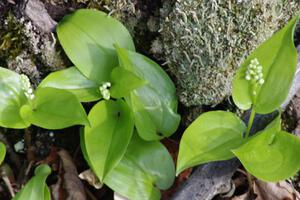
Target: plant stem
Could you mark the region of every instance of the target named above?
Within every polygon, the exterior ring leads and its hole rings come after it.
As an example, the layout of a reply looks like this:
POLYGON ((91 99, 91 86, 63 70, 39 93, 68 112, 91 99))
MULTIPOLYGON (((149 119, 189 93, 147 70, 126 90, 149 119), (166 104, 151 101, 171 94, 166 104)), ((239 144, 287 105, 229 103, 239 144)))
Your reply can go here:
MULTIPOLYGON (((252 108, 248 123, 247 128, 246 135, 245 133, 245 138, 248 138, 251 130, 252 126, 255 116, 255 114, 256 114, 254 109, 252 108)), ((249 191, 253 190, 252 189, 253 183, 252 179, 252 175, 247 171, 246 170, 247 175, 247 179, 249 184, 249 191)))
POLYGON ((255 110, 253 109, 252 108, 250 118, 249 119, 246 133, 245 138, 248 138, 250 133, 251 129, 255 116, 255 110))

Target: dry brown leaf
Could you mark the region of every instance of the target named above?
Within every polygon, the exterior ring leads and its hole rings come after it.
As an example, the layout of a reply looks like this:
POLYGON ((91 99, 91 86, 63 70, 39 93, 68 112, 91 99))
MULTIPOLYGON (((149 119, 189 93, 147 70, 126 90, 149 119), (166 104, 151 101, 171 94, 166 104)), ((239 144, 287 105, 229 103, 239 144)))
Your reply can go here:
POLYGON ((86 200, 86 197, 84 188, 82 183, 78 177, 78 173, 76 168, 73 162, 71 157, 68 153, 68 152, 64 150, 60 150, 58 153, 62 162, 63 167, 64 171, 63 180, 64 180, 63 185, 64 183, 64 188, 68 194, 68 196, 66 200, 86 200))
POLYGON ((115 192, 114 193, 114 200, 130 200, 125 197, 115 192))
POLYGON ((83 180, 87 181, 90 185, 97 189, 103 188, 102 187, 103 185, 96 176, 91 169, 89 169, 79 174, 79 178, 82 180, 83 180))
POLYGON ((248 200, 249 198, 249 193, 248 192, 239 196, 234 196, 236 197, 231 198, 231 200, 248 200))
POLYGON ((61 183, 62 181, 60 177, 58 177, 58 181, 54 184, 50 186, 51 192, 52 200, 58 200, 62 199, 60 197, 60 189, 61 183))
POLYGON ((294 189, 292 185, 285 181, 281 181, 277 183, 273 183, 265 182, 260 180, 256 180, 253 187, 254 191, 254 192, 257 196, 256 200, 300 200, 300 194, 294 189))

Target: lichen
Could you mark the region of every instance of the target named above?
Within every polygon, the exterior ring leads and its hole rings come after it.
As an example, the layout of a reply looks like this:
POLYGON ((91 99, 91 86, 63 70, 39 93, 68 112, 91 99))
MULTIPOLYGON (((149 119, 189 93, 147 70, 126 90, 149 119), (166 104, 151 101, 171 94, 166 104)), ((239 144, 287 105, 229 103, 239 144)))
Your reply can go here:
POLYGON ((32 23, 32 22, 21 15, 16 16, 14 10, 9 10, 0 20, 1 24, 0 25, 0 65, 15 71, 18 73, 23 73, 29 76, 29 77, 36 86, 43 76, 49 72, 64 68, 65 66, 65 61, 64 61, 53 34, 43 33, 36 28, 32 23))
POLYGON ((14 58, 9 58, 6 60, 7 66, 7 68, 12 70, 20 74, 26 74, 30 79, 33 83, 35 87, 36 87, 41 80, 41 74, 34 63, 31 55, 29 55, 24 49, 24 51, 14 58))
POLYGON ((134 4, 134 1, 130 0, 108 0, 104 6, 104 10, 108 12, 109 14, 110 15, 121 21, 126 27, 133 36, 135 33, 135 29, 140 21, 142 16, 140 9, 136 9, 136 1, 134 4))
POLYGON ((44 71, 53 71, 61 69, 65 67, 65 62, 62 55, 61 56, 61 52, 57 46, 57 42, 56 38, 53 33, 47 34, 39 32, 39 30, 28 20, 20 19, 20 22, 24 25, 23 32, 24 36, 27 38, 26 43, 27 48, 30 52, 34 56, 36 61, 45 68, 49 68, 48 69, 44 69, 44 71))
MULTIPOLYGON (((255 0, 251 1, 245 0, 231 0, 227 1, 217 0, 177 0, 172 8, 171 12, 167 12, 165 7, 161 11, 163 18, 161 22, 161 38, 163 45, 163 50, 170 72, 175 76, 180 100, 185 106, 200 105, 212 105, 220 103, 224 98, 230 95, 231 91, 231 82, 235 71, 247 55, 261 43, 271 36, 272 34, 286 23, 300 8, 300 3, 295 0, 255 0)), ((166 6, 170 6, 170 2, 166 2, 166 6)))

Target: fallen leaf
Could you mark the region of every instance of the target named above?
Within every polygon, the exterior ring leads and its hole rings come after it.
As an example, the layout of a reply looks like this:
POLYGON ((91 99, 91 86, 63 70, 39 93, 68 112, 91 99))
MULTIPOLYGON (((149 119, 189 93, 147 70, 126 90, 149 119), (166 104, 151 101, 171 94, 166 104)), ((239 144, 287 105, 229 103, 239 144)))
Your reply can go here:
POLYGON ((64 150, 59 150, 58 154, 62 162, 63 168, 64 169, 63 182, 64 188, 68 194, 68 196, 66 200, 86 200, 86 196, 83 184, 82 183, 78 177, 78 173, 76 168, 73 162, 71 157, 68 153, 68 152, 64 150))
POLYGON ((253 188, 254 192, 257 196, 258 197, 254 200, 300 200, 300 194, 295 190, 291 184, 286 181, 281 181, 277 183, 273 183, 265 182, 260 180, 256 180, 254 183, 253 188))
POLYGON ((60 189, 61 191, 61 186, 60 188, 62 181, 60 177, 58 177, 58 181, 54 184, 50 186, 51 196, 52 194, 52 200, 58 200, 62 199, 60 189))
POLYGON ((115 192, 114 193, 114 200, 130 200, 128 199, 125 197, 124 197, 121 195, 115 192))
POLYGON ((249 193, 248 192, 241 195, 237 196, 236 196, 230 199, 233 200, 249 200, 249 193))
MULTIPOLYGON (((187 180, 191 174, 193 169, 191 168, 185 170, 177 176, 173 185, 171 188, 165 191, 162 191, 162 198, 163 200, 167 200, 171 199, 171 198, 177 190, 181 184, 187 180)), ((178 153, 179 149, 179 145, 178 142, 168 138, 166 138, 161 141, 163 145, 167 148, 173 159, 175 164, 177 161, 178 153)))
POLYGON ((89 169, 79 174, 79 178, 82 180, 83 180, 87 181, 90 185, 97 189, 103 188, 102 187, 103 185, 96 176, 91 169, 89 169))

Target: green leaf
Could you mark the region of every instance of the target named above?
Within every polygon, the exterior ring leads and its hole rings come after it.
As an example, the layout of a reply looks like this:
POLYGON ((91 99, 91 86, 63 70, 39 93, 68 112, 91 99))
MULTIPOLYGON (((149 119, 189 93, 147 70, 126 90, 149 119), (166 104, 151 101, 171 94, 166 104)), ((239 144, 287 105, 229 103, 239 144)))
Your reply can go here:
POLYGON ((300 141, 297 137, 286 132, 282 131, 277 132, 270 144, 270 131, 264 131, 255 136, 248 142, 239 148, 232 151, 239 159, 247 170, 249 172, 256 177, 265 181, 275 182, 289 178, 294 175, 299 171, 300 167, 300 160, 298 159, 300 152, 300 141))
POLYGON ((121 67, 115 67, 111 74, 112 86, 110 89, 110 93, 112 97, 116 98, 120 98, 125 97, 129 95, 131 91, 142 86, 146 84, 146 81, 145 81, 141 79, 133 73, 121 67))
POLYGON ((134 125, 132 113, 126 103, 122 100, 114 101, 110 100, 108 101, 102 101, 98 103, 93 107, 88 116, 91 126, 85 126, 84 133, 84 148, 90 164, 93 170, 100 180, 102 182, 104 178, 120 161, 125 153, 129 143, 132 136, 134 125))
POLYGON ((99 83, 109 80, 111 70, 118 65, 117 55, 112 45, 117 44, 124 48, 135 50, 134 44, 129 33, 121 23, 115 19, 100 11, 84 9, 81 9, 70 15, 64 17, 57 27, 57 32, 59 40, 63 48, 70 59, 79 70, 88 78, 99 83))
POLYGON ((5 143, 4 145, 1 141, 0 143, 0 164, 4 161, 6 153, 6 148, 5 143))
POLYGON ((243 134, 246 129, 245 124, 234 114, 229 112, 221 111, 212 111, 203 114, 199 117, 186 129, 180 142, 179 152, 177 164, 177 175, 184 170, 184 169, 208 162, 215 161, 226 160, 234 157, 234 155, 230 150, 235 149, 247 141, 248 140, 243 138, 243 134))
POLYGON ((233 99, 236 105, 243 110, 248 110, 253 104, 254 110, 258 113, 263 114, 270 113, 280 106, 287 96, 293 80, 295 73, 297 61, 297 51, 294 45, 293 39, 295 26, 298 21, 299 16, 296 16, 282 29, 275 34, 250 54, 236 74, 233 83, 233 99), (246 76, 247 66, 250 64, 251 60, 257 58, 259 62, 262 66, 263 78, 265 81, 263 85, 257 88, 256 95, 253 92, 253 84, 245 78, 246 76))
POLYGON ((117 50, 119 58, 120 66, 133 73, 141 79, 147 81, 147 84, 132 91, 129 97, 125 97, 127 102, 133 110, 135 119, 135 125, 140 136, 141 137, 146 140, 158 140, 164 137, 167 137, 173 134, 177 129, 180 122, 180 117, 177 113, 177 104, 178 104, 175 87, 173 83, 166 73, 162 70, 160 66, 153 61, 142 55, 122 48, 117 47, 117 50))
POLYGON ((39 165, 35 170, 35 176, 26 184, 22 190, 18 192, 16 196, 12 199, 15 200, 50 200, 51 198, 49 190, 46 184, 46 180, 48 175, 51 173, 51 168, 47 165, 39 165))
POLYGON ((2 127, 11 128, 15 128, 20 129, 25 128, 29 126, 29 124, 22 119, 19 113, 19 109, 26 103, 27 103, 27 99, 25 95, 22 87, 20 75, 10 70, 3 68, 0 67, 0 126, 2 127))
POLYGON ((66 69, 51 73, 43 80, 39 86, 40 87, 50 87, 54 88, 67 90, 72 93, 76 95, 81 102, 89 102, 98 100, 102 97, 101 96, 99 89, 99 84, 86 78, 76 67, 71 67, 66 69))
POLYGON ((169 188, 174 183, 175 173, 174 164, 172 158, 166 148, 160 143, 155 141, 153 142, 142 141, 135 133, 124 157, 114 170, 110 172, 104 180, 104 183, 118 193, 132 200, 160 200, 160 189, 164 190, 169 188))
POLYGON ((75 125, 88 125, 89 123, 84 109, 75 95, 70 92, 64 90, 53 88, 38 88, 35 94, 36 97, 32 103, 30 117, 29 115, 28 119, 31 123, 37 126, 47 129, 60 129, 75 125))

